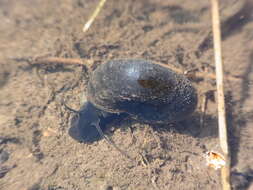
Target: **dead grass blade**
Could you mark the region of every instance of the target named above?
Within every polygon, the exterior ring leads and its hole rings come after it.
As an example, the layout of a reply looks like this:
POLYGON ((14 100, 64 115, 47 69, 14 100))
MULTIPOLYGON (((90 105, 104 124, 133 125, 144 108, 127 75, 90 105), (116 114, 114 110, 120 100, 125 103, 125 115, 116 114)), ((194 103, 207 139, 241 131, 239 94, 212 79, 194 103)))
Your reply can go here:
POLYGON ((82 30, 84 31, 82 32, 86 32, 90 27, 93 22, 103 7, 106 1, 107 0, 100 0, 100 1, 95 10, 89 19, 84 26, 82 30))
POLYGON ((223 190, 229 190, 231 189, 230 182, 230 159, 228 146, 227 135, 226 115, 225 106, 224 90, 223 81, 223 66, 222 62, 221 43, 220 19, 219 14, 219 1, 217 0, 211 0, 212 8, 212 25, 213 29, 214 51, 215 58, 216 76, 216 80, 218 99, 218 115, 219 133, 220 145, 225 157, 226 164, 225 166, 221 168, 221 175, 223 187, 223 190))

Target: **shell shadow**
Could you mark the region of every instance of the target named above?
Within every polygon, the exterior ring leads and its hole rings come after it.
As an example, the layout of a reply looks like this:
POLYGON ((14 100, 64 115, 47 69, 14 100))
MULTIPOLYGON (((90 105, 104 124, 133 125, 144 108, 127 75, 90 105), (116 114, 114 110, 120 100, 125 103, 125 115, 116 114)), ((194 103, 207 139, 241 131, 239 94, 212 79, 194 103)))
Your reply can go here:
POLYGON ((250 93, 252 80, 250 79, 253 71, 253 65, 252 67, 253 57, 253 53, 252 51, 249 55, 249 60, 248 65, 246 65, 245 71, 241 76, 242 80, 241 85, 242 88, 241 93, 241 98, 237 101, 234 100, 232 95, 232 91, 228 91, 226 95, 226 99, 227 121, 229 128, 228 127, 229 143, 231 151, 231 165, 234 166, 238 163, 238 156, 241 140, 242 130, 247 126, 248 122, 252 122, 253 114, 253 110, 247 112, 243 112, 243 108, 245 105, 247 100, 251 98, 250 93))
POLYGON ((225 39, 230 36, 236 33, 240 32, 245 25, 253 20, 252 12, 253 4, 251 1, 245 1, 244 5, 233 15, 222 23, 222 38, 225 39))
POLYGON ((70 123, 70 127, 68 132, 71 137, 75 140, 82 143, 91 144, 102 139, 102 136, 101 136, 96 128, 95 123, 86 123, 83 121, 89 121, 87 122, 93 121, 98 122, 100 127, 103 132, 103 133, 108 134, 105 132, 111 128, 111 123, 113 122, 114 123, 119 122, 123 119, 129 116, 128 115, 128 114, 123 113, 121 114, 117 114, 103 113, 107 115, 101 116, 101 114, 98 120, 98 118, 94 118, 94 116, 80 113, 72 117, 70 123), (87 117, 88 116, 90 118, 84 118, 85 116, 87 117))
POLYGON ((205 115, 203 124, 200 123, 200 119, 202 115, 201 113, 196 113, 183 120, 179 122, 165 125, 160 125, 152 126, 152 128, 156 131, 162 131, 164 132, 173 130, 174 132, 191 136, 195 138, 215 137, 219 136, 218 135, 218 131, 217 118, 211 115, 205 115))
MULTIPOLYGON (((209 115, 205 116, 205 126, 209 126, 207 127, 200 126, 199 118, 200 120, 200 114, 197 113, 184 120, 176 123, 170 124, 149 125, 156 131, 161 132, 161 131, 165 132, 168 131, 168 132, 172 130, 178 133, 185 134, 198 138, 203 138, 207 136, 215 137, 218 136, 217 122, 217 118, 209 115)), ((87 125, 84 129, 81 125, 84 123, 78 121, 83 120, 83 116, 78 114, 71 118, 69 133, 70 136, 77 141, 82 143, 91 144, 102 139, 101 135, 99 133, 94 125, 87 125)), ((122 129, 131 128, 132 124, 138 123, 145 124, 145 123, 137 121, 133 119, 127 114, 111 114, 104 118, 101 116, 99 124, 104 133, 109 136, 113 135, 113 133, 107 131, 112 131, 111 129, 113 126, 114 130, 121 128, 122 129)))

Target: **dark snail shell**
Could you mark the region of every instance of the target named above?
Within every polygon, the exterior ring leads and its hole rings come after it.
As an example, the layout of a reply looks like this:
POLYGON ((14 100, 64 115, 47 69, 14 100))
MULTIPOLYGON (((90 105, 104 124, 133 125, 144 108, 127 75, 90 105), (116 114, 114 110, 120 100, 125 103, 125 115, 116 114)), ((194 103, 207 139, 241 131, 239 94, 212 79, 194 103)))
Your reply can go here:
MULTIPOLYGON (((92 106, 94 110, 93 117, 83 115, 82 113, 79 117, 79 121, 76 125, 79 130, 82 129, 82 134, 85 133, 86 128, 91 127, 92 123, 107 117, 106 115, 116 115, 112 113, 127 113, 131 118, 136 119, 142 122, 153 124, 160 123, 170 123, 179 121, 184 119, 194 111, 197 104, 197 96, 196 91, 189 81, 184 75, 178 74, 160 65, 144 60, 126 59, 124 60, 113 60, 99 66, 92 74, 88 83, 87 94, 89 105, 88 107, 92 106)), ((84 105, 82 111, 86 109, 84 105)), ((91 114, 91 108, 88 113, 91 114)))
POLYGON ((194 111, 197 101, 197 96, 195 90, 187 78, 164 67, 144 60, 114 60, 102 65, 95 70, 91 76, 87 91, 88 95, 88 100, 96 107, 106 112, 119 113, 124 112, 139 120, 150 123, 165 123, 178 121, 183 119, 194 111))

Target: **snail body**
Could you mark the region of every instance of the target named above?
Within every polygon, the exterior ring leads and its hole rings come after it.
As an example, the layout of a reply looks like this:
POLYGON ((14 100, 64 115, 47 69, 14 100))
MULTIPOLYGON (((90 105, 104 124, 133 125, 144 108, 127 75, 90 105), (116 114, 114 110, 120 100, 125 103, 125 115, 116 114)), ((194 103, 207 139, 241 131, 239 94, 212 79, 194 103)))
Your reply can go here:
POLYGON ((184 119, 188 116, 195 110, 197 103, 197 96, 195 88, 191 84, 189 80, 183 75, 177 73, 162 66, 146 60, 134 59, 127 59, 123 60, 113 60, 99 66, 91 75, 87 89, 87 97, 88 101, 82 108, 80 112, 78 121, 74 125, 79 131, 81 138, 86 142, 89 131, 88 129, 92 130, 94 134, 93 136, 99 136, 94 125, 100 125, 109 118, 113 118, 118 116, 127 115, 139 121, 151 124, 173 123, 184 119))

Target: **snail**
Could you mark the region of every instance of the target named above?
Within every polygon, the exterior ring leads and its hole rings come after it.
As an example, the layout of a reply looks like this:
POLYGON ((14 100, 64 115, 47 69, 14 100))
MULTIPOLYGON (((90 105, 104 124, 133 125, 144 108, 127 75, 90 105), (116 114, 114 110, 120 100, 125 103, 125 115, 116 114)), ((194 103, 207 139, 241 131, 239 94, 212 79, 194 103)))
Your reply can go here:
POLYGON ((195 89, 186 77, 158 64, 152 63, 151 61, 138 59, 123 59, 119 60, 113 60, 106 63, 102 64, 95 69, 91 75, 87 88, 87 100, 78 113, 77 119, 73 119, 69 133, 72 137, 80 141, 87 142, 92 142, 103 136, 102 132, 108 122, 118 118, 129 117, 144 123, 153 124, 157 124, 172 123, 180 121, 188 117, 195 110, 197 103, 197 94, 195 89))

